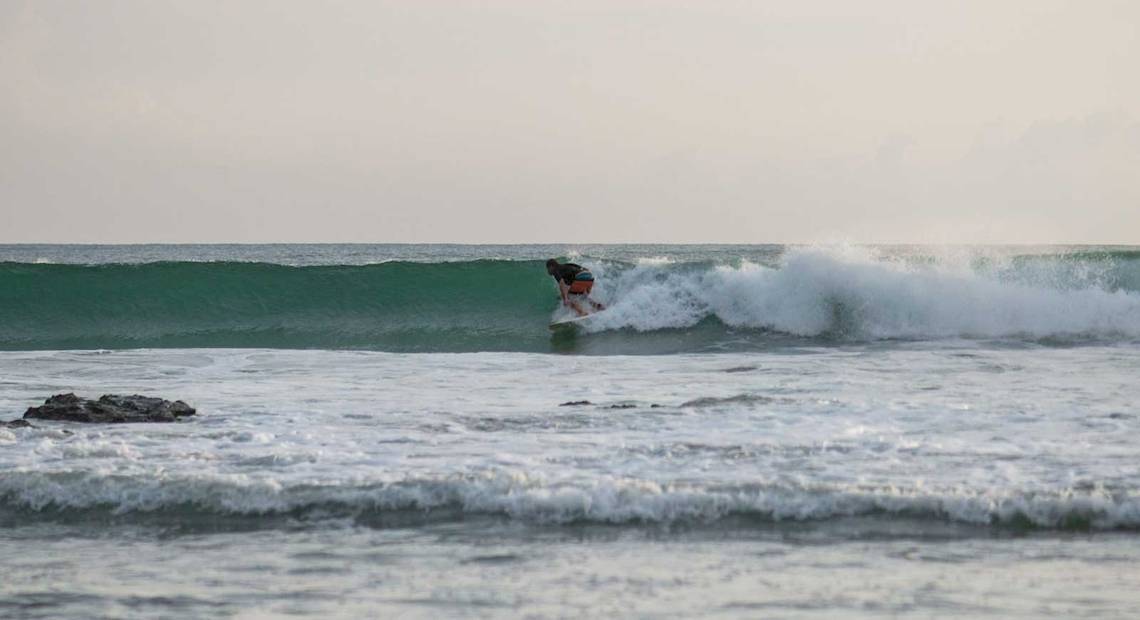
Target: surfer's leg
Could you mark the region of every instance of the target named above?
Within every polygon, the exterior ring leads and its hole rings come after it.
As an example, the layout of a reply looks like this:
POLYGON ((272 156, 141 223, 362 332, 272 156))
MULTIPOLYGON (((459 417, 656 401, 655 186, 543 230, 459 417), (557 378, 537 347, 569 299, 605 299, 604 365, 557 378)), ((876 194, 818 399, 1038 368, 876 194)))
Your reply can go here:
POLYGON ((578 317, 585 317, 589 313, 582 309, 580 304, 581 302, 581 295, 568 295, 567 298, 570 303, 570 309, 578 313, 578 317))

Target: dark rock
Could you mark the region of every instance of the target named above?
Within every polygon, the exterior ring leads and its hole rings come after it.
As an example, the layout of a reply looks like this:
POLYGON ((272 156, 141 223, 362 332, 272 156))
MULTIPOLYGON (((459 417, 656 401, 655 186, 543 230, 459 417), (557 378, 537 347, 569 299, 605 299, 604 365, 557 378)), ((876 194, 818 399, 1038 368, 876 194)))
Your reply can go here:
POLYGON ((728 373, 734 373, 749 372, 757 369, 757 366, 740 366, 728 368, 723 370, 723 372, 728 373))
POLYGON ((4 422, 0 422, 0 426, 4 426, 8 428, 35 428, 32 424, 23 419, 15 419, 8 421, 4 422))
POLYGON ((736 404, 769 404, 777 401, 777 399, 759 394, 744 393, 728 397, 705 397, 697 398, 683 403, 679 406, 683 408, 694 407, 703 407, 720 406, 736 404))
POLYGON ((135 395, 128 396, 114 395, 105 395, 96 400, 85 399, 70 393, 51 396, 42 406, 29 408, 24 414, 24 418, 94 423, 167 422, 173 422, 180 418, 195 415, 197 411, 182 401, 168 401, 160 398, 135 395))
POLYGON ((572 401, 561 403, 559 406, 561 407, 576 406, 587 406, 593 404, 587 400, 582 400, 580 401, 572 401))
POLYGON ((620 403, 616 404, 613 404, 608 407, 610 409, 629 409, 636 408, 638 405, 631 403, 620 403))

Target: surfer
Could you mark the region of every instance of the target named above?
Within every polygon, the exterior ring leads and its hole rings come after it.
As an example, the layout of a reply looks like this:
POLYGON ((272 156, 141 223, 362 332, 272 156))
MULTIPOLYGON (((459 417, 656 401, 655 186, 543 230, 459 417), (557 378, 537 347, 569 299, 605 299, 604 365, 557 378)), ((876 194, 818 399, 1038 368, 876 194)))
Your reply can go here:
POLYGON ((589 304, 593 311, 604 310, 604 305, 589 298, 589 293, 594 285, 594 277, 588 269, 573 263, 565 263, 561 264, 555 259, 551 258, 546 263, 547 273, 555 279, 558 285, 563 305, 571 308, 580 316, 585 316, 589 313, 581 307, 581 301, 589 304))

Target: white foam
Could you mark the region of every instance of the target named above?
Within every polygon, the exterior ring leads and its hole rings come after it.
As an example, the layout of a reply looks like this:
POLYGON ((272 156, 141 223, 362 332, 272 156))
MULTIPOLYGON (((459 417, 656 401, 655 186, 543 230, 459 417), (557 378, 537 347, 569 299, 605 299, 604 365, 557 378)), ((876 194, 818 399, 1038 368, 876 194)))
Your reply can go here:
POLYGON ((674 264, 675 260, 666 256, 654 256, 652 257, 641 257, 636 260, 637 264, 642 265, 667 265, 674 264))
POLYGON ((164 476, 129 477, 120 475, 15 473, 0 480, 0 495, 6 504, 33 509, 107 509, 118 514, 177 509, 187 506, 214 514, 259 515, 310 510, 341 512, 453 509, 466 514, 496 514, 529 521, 560 523, 583 521, 605 523, 711 521, 735 515, 753 515, 777 521, 821 520, 881 513, 919 518, 934 518, 979 525, 1025 521, 1039 527, 1065 527, 1077 522, 1101 529, 1140 526, 1140 500, 1132 496, 1117 497, 1102 488, 1080 490, 1062 489, 1021 493, 998 490, 938 489, 886 487, 870 488, 842 485, 754 485, 720 488, 695 485, 666 485, 650 481, 603 476, 589 482, 553 482, 515 470, 493 470, 435 479, 417 479, 375 483, 288 486, 272 479, 254 479, 238 475, 190 477, 164 476))
POLYGON ((859 248, 805 248, 791 250, 776 269, 745 262, 738 267, 723 266, 702 270, 685 270, 644 263, 599 281, 598 294, 609 301, 609 310, 591 324, 594 329, 632 328, 641 331, 688 327, 711 315, 733 327, 762 328, 803 336, 834 334, 863 338, 1055 336, 1140 336, 1140 293, 1104 289, 1086 277, 1077 288, 1066 282, 1030 283, 998 279, 995 269, 973 270, 966 261, 949 258, 928 264, 913 264, 895 260, 880 260, 859 248))
POLYGON ((74 442, 66 444, 61 448, 61 454, 64 459, 98 458, 109 458, 136 459, 140 457, 139 451, 124 441, 104 441, 99 440, 87 442, 74 442))

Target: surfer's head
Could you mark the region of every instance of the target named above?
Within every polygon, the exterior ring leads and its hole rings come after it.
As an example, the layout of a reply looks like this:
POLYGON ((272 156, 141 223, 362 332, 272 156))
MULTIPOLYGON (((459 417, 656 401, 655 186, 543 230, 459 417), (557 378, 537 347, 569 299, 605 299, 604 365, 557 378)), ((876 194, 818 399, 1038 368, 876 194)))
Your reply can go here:
POLYGON ((552 258, 546 261, 546 269, 548 274, 552 274, 556 271, 559 266, 558 260, 552 258))

